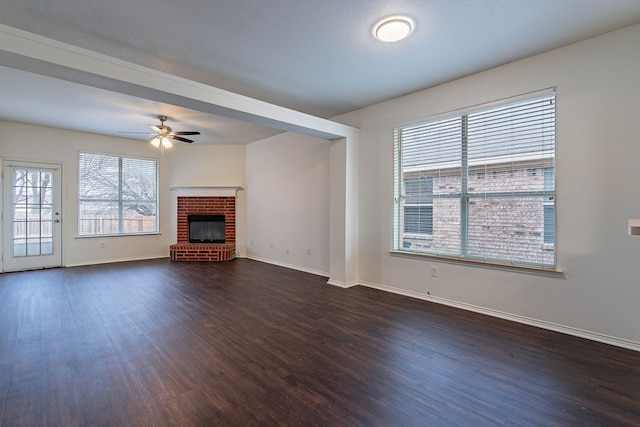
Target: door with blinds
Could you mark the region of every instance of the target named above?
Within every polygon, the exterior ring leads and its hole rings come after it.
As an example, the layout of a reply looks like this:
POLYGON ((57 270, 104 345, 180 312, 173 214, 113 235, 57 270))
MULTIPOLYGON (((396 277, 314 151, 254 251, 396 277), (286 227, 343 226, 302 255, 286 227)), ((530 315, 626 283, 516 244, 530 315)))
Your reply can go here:
POLYGON ((16 162, 6 161, 3 164, 3 271, 27 270, 62 266, 61 244, 62 217, 61 206, 61 165, 53 164, 16 162))

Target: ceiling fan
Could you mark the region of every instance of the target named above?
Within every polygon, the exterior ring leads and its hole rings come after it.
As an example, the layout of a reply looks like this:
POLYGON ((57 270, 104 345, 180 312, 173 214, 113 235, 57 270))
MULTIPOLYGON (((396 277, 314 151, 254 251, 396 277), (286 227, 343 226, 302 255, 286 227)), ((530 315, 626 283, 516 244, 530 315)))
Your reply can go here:
MULTIPOLYGON (((167 116, 160 115, 156 117, 161 121, 160 125, 150 125, 151 129, 156 133, 149 133, 149 135, 154 137, 149 141, 154 147, 169 148, 173 146, 171 139, 183 142, 190 143, 194 142, 193 140, 182 137, 181 135, 200 135, 200 132, 196 131, 173 131, 172 128, 164 124, 167 120, 167 116)), ((140 133, 138 132, 120 132, 123 133, 140 133)))

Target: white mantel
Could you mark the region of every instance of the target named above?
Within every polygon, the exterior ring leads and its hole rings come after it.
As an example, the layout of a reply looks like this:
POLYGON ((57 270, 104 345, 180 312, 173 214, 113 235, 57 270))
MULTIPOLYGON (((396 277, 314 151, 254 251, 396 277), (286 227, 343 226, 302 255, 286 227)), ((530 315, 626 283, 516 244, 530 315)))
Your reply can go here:
POLYGON ((175 192, 176 197, 237 197, 237 191, 242 190, 242 187, 238 186, 170 186, 169 190, 175 192))

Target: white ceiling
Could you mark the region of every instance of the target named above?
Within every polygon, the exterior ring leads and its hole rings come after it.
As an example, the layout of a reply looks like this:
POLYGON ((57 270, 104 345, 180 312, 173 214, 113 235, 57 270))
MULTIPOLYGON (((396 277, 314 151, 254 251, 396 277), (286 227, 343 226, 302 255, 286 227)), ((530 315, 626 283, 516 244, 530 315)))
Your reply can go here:
MULTIPOLYGON (((133 2, 129 0, 0 0, 0 24, 2 24, 133 63, 309 114, 328 118, 610 31, 640 22, 640 0, 269 0, 162 0, 133 2), (410 38, 394 45, 378 42, 371 35, 372 26, 382 17, 404 13, 415 21, 417 27, 410 38)), ((0 119, 103 134, 123 136, 118 131, 146 132, 158 114, 167 115, 174 130, 199 130, 203 135, 194 138, 197 143, 248 143, 280 132, 270 128, 83 85, 18 69, 0 54, 0 119)))

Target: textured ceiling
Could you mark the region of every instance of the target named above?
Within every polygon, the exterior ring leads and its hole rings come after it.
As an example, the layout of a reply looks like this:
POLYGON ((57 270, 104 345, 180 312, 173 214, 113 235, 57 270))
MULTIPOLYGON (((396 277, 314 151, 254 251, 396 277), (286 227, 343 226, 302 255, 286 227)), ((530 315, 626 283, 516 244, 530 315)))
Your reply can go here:
MULTIPOLYGON (((132 2, 128 0, 0 0, 0 23, 106 55, 306 113, 328 118, 623 27, 640 22, 640 0, 398 0, 390 1, 356 0, 293 1, 287 0, 183 0, 179 2, 164 0, 132 2), (404 13, 416 21, 416 29, 410 38, 397 44, 379 43, 371 35, 372 25, 382 17, 404 13)), ((222 143, 245 143, 272 134, 277 131, 109 92, 14 70, 0 61, 0 119, 27 122, 106 134, 111 130, 139 130, 157 114, 171 115, 183 128, 202 130, 203 136, 199 142, 222 143)))

